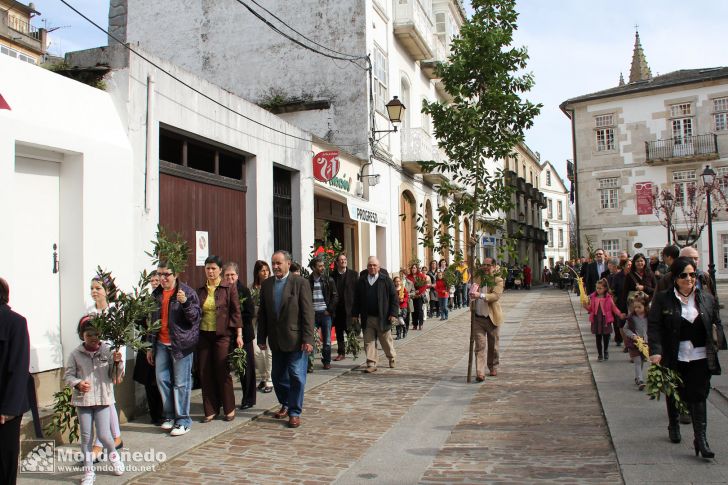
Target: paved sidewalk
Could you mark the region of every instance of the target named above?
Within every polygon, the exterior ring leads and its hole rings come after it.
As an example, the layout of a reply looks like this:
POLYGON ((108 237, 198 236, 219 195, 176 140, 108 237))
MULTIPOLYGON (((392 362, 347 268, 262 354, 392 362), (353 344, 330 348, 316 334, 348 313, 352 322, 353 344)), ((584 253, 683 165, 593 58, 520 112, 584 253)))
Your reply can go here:
POLYGON ((565 294, 555 291, 507 292, 503 299, 507 321, 503 326, 501 374, 483 384, 465 384, 469 315, 454 315, 449 322, 426 325, 426 332, 398 347, 397 368, 382 367, 372 376, 353 370, 306 393, 302 427, 291 431, 284 422, 265 416, 230 431, 165 464, 160 472, 146 475, 132 482, 146 484, 231 482, 264 484, 275 483, 407 484, 412 483, 621 483, 621 478, 576 325, 565 294))
MULTIPOLYGON (((703 483, 728 483, 728 443, 725 438, 728 434, 728 402, 721 393, 713 391, 709 397, 708 412, 708 440, 717 458, 713 461, 707 461, 695 456, 692 447, 693 430, 691 425, 681 425, 683 441, 679 444, 673 444, 668 440, 666 411, 664 400, 650 400, 644 392, 639 392, 634 384, 633 367, 621 348, 611 344, 609 361, 598 362, 594 338, 591 332, 586 311, 581 309, 578 296, 571 294, 571 301, 587 351, 604 412, 625 483, 638 485, 674 483, 678 484, 703 483)), ((713 376, 712 385, 721 389, 728 389, 728 376, 713 376)), ((723 369, 728 369, 727 352, 720 352, 720 358, 723 369)), ((567 294, 559 290, 552 290, 563 294, 567 294)))
MULTIPOLYGON (((130 453, 151 451, 163 453, 170 460, 183 455, 196 447, 204 444, 229 431, 236 430, 245 424, 262 417, 269 410, 279 408, 274 393, 258 393, 256 407, 243 411, 238 410, 236 420, 232 422, 226 422, 219 420, 204 424, 198 422, 202 415, 201 391, 197 390, 192 393, 191 414, 193 420, 192 431, 181 437, 172 437, 149 423, 148 415, 121 425, 124 444, 124 450, 130 453)), ((348 355, 346 360, 332 363, 332 369, 326 371, 321 368, 320 355, 315 355, 315 373, 307 375, 305 413, 308 414, 308 398, 312 390, 365 363, 364 348, 356 361, 348 355)), ((80 471, 63 471, 50 474, 19 474, 18 485, 50 484, 64 484, 77 483, 81 475, 80 471)), ((146 467, 159 464, 145 459, 138 463, 127 463, 127 472, 121 477, 116 477, 105 471, 97 469, 96 484, 101 485, 126 483, 147 472, 146 467), (138 469, 132 470, 135 465, 138 469)), ((409 331, 407 339, 395 341, 395 347, 399 347, 422 338, 430 330, 445 323, 433 318, 425 321, 424 331, 409 331)), ((239 380, 234 378, 236 401, 239 405, 242 397, 239 380)), ((455 316, 464 313, 464 310, 456 310, 450 313, 455 316)), ((183 484, 199 482, 182 479, 183 484)), ((80 450, 77 444, 66 449, 80 450)), ((70 464, 56 462, 57 467, 70 464)))

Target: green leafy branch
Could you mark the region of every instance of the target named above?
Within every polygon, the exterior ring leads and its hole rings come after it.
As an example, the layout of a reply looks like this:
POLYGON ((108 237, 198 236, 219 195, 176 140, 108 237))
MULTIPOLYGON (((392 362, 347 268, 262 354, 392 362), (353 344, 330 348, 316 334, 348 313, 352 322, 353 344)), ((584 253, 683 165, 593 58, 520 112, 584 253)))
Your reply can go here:
POLYGON ((50 421, 44 429, 45 433, 50 437, 58 433, 62 435, 64 432, 68 432, 69 442, 73 443, 79 439, 79 423, 75 405, 71 404, 73 392, 71 387, 65 387, 54 394, 53 414, 50 421))
POLYGON ((228 355, 228 361, 231 368, 238 376, 244 376, 247 366, 247 353, 243 347, 235 347, 233 351, 228 355))
POLYGON ((158 229, 156 235, 156 239, 152 241, 153 247, 152 252, 145 253, 153 259, 153 264, 157 265, 161 262, 166 262, 168 268, 176 274, 179 274, 185 270, 190 250, 188 242, 184 239, 180 233, 176 233, 170 232, 160 225, 158 225, 158 229))

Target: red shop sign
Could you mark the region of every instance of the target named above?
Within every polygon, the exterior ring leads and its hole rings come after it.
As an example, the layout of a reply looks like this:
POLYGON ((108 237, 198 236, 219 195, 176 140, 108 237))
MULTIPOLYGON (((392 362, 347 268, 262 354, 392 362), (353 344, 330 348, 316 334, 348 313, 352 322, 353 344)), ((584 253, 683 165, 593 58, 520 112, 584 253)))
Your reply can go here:
POLYGON ((326 151, 316 154, 313 158, 313 175, 315 179, 321 182, 327 182, 334 178, 338 174, 340 166, 339 157, 339 151, 326 151))

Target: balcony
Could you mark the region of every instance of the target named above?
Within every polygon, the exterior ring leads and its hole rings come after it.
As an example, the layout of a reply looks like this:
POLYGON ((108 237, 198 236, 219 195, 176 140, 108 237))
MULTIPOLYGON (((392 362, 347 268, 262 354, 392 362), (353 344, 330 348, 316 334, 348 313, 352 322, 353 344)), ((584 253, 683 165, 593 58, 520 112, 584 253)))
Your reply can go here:
POLYGON ((439 78, 436 72, 436 68, 439 63, 447 62, 447 50, 445 45, 439 35, 433 36, 434 55, 433 59, 420 61, 420 66, 423 74, 430 79, 435 79, 439 78))
POLYGON ((14 16, 10 16, 7 11, 0 10, 0 37, 4 37, 24 47, 40 54, 45 53, 45 30, 36 28, 24 20, 14 16))
POLYGON ((419 0, 398 0, 395 4, 394 20, 393 24, 395 36, 399 38, 410 55, 416 60, 423 60, 432 59, 435 53, 433 48, 434 34, 433 23, 430 17, 430 12, 425 10, 419 0))
POLYGON ((670 138, 670 139, 650 141, 645 142, 646 158, 647 163, 653 164, 672 163, 683 161, 705 161, 719 159, 717 139, 717 135, 712 133, 700 135, 670 138))
POLYGON ((405 128, 401 130, 400 140, 401 138, 401 157, 402 167, 413 173, 422 173, 421 167, 418 162, 425 161, 432 161, 435 157, 433 150, 433 142, 432 138, 428 132, 421 128, 405 128))

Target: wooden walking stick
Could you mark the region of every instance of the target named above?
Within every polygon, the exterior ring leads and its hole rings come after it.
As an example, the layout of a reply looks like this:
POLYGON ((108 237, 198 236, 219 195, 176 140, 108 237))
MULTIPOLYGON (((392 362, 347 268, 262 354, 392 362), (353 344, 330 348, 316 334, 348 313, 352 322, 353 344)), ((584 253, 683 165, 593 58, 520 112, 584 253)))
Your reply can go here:
POLYGON ((468 362, 467 378, 466 382, 471 384, 472 378, 472 370, 473 360, 474 346, 473 323, 473 313, 471 310, 471 317, 470 336, 468 362))

